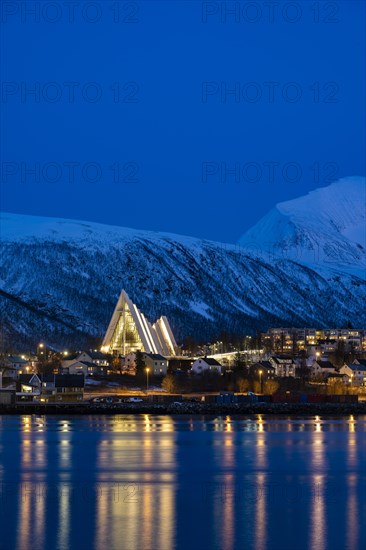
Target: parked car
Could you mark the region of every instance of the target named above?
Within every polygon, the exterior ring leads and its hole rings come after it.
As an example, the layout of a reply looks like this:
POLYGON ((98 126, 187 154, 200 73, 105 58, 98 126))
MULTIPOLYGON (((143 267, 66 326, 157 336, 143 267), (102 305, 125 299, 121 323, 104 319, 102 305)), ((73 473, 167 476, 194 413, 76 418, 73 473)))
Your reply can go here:
POLYGON ((139 403, 143 401, 144 400, 138 397, 131 397, 127 399, 127 402, 132 403, 139 403))

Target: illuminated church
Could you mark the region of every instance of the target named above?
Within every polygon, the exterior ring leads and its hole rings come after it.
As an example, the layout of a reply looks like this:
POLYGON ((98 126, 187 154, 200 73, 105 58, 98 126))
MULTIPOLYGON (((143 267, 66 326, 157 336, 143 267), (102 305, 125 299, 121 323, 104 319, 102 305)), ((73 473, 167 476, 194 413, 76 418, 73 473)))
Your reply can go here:
POLYGON ((167 318, 163 316, 152 325, 132 301, 124 290, 122 291, 113 314, 103 341, 102 347, 102 351, 106 353, 120 354, 124 356, 135 351, 140 351, 148 353, 160 354, 164 356, 175 356, 178 350, 176 342, 167 318))

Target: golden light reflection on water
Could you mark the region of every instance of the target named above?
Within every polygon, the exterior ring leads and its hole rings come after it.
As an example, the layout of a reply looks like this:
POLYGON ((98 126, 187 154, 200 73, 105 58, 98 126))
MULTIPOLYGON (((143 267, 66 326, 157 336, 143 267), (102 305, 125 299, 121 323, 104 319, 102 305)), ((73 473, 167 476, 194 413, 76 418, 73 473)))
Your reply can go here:
POLYGON ((231 432, 232 430, 231 418, 230 416, 226 416, 226 431, 231 432))
POLYGON ((123 547, 134 550, 151 547, 151 533, 155 533, 154 543, 158 549, 167 550, 173 548, 173 536, 175 520, 175 502, 174 489, 176 482, 175 468, 176 460, 175 438, 172 418, 165 418, 163 422, 153 420, 150 415, 144 415, 136 436, 131 435, 127 438, 121 435, 110 446, 108 440, 101 440, 98 447, 97 462, 99 474, 97 480, 104 488, 97 502, 96 548, 118 548, 123 547), (110 471, 121 470, 115 489, 108 490, 108 480, 110 481, 110 471), (138 464, 139 473, 136 477, 136 464, 138 464))
POLYGON ((320 417, 318 416, 316 416, 315 419, 315 431, 317 432, 321 432, 322 430, 320 417))
POLYGON ((25 439, 24 441, 23 439, 22 459, 22 463, 23 467, 27 467, 27 466, 31 465, 32 461, 31 456, 31 441, 27 439, 25 439))
POLYGON ((63 421, 61 431, 64 432, 69 432, 69 422, 67 421, 63 421))
POLYGON ((30 431, 31 423, 31 418, 28 416, 23 416, 22 419, 23 426, 23 430, 26 432, 28 432, 30 431))
POLYGON ((28 547, 30 539, 32 539, 31 534, 32 511, 32 503, 30 498, 24 498, 24 494, 23 491, 19 491, 18 498, 18 505, 20 512, 20 519, 18 523, 17 534, 17 549, 22 550, 28 547))
POLYGON ((147 414, 145 415, 144 416, 145 430, 146 432, 150 432, 151 431, 151 427, 150 416, 147 414))
POLYGON ((346 509, 347 521, 347 548, 352 549, 357 548, 358 533, 360 528, 359 523, 360 518, 358 512, 357 489, 357 477, 354 475, 348 475, 347 492, 347 505, 346 509))
POLYGON ((223 432, 223 438, 222 445, 214 445, 214 457, 215 463, 221 464, 224 474, 220 481, 219 495, 215 495, 213 502, 214 512, 215 517, 214 521, 217 531, 216 537, 220 542, 220 547, 224 550, 232 550, 234 547, 234 530, 236 487, 234 470, 235 462, 235 450, 234 439, 235 435, 232 430, 232 420, 229 415, 224 418, 219 418, 215 419, 215 426, 213 430, 223 432))
POLYGON ((312 476, 315 490, 313 497, 311 500, 310 525, 310 548, 313 550, 324 550, 326 547, 327 534, 326 527, 326 502, 325 493, 326 489, 325 484, 325 480, 323 475, 312 476))
POLYGON ((64 489, 60 491, 59 500, 59 506, 58 525, 63 527, 58 529, 57 536, 58 547, 61 549, 69 547, 70 525, 71 505, 70 500, 71 496, 70 492, 64 489))
POLYGON ((35 523, 34 527, 35 533, 35 537, 38 542, 40 548, 44 548, 44 541, 46 525, 47 518, 46 517, 46 510, 45 506, 46 502, 46 499, 43 494, 39 495, 37 492, 32 499, 33 501, 34 511, 33 520, 35 523))
POLYGON ((267 449, 265 443, 265 436, 262 434, 258 434, 258 436, 256 442, 256 461, 257 467, 261 469, 262 470, 266 469, 268 465, 267 454, 267 449))
MULTIPOLYGON (((240 453, 240 466, 245 469, 245 462, 248 455, 253 455, 255 469, 264 470, 268 467, 268 450, 266 446, 266 439, 267 435, 264 430, 264 419, 259 415, 256 420, 248 424, 249 430, 255 436, 250 447, 244 449, 235 445, 235 433, 233 429, 233 419, 227 416, 223 422, 218 418, 215 422, 214 431, 223 431, 224 438, 219 445, 213 445, 214 462, 220 465, 223 473, 220 479, 218 490, 213 501, 214 524, 216 532, 215 538, 218 542, 218 547, 227 550, 232 550, 236 547, 235 538, 236 522, 235 522, 237 510, 245 504, 247 512, 252 519, 252 524, 244 526, 249 531, 253 528, 255 532, 255 549, 260 550, 265 550, 267 543, 268 514, 267 510, 268 504, 268 497, 266 485, 267 478, 266 473, 262 472, 256 474, 253 482, 248 481, 246 485, 238 475, 236 469, 238 465, 238 457, 236 453, 240 453)), ((245 521, 243 516, 241 523, 245 521)))
POLYGON ((261 415, 258 415, 258 430, 259 432, 263 432, 264 431, 263 420, 261 415))
POLYGON ((355 427, 356 423, 353 415, 350 415, 349 420, 349 431, 353 433, 355 432, 355 427))
POLYGON ((217 523, 218 537, 220 540, 220 547, 224 550, 234 550, 234 529, 235 507, 235 486, 232 479, 229 478, 232 476, 227 476, 225 480, 226 485, 222 501, 215 499, 215 519, 217 523))
POLYGON ((255 501, 255 514, 256 536, 256 550, 264 550, 266 547, 267 534, 266 536, 267 522, 267 499, 266 474, 262 473, 267 467, 267 448, 265 444, 266 438, 267 437, 264 431, 264 424, 262 415, 258 415, 257 421, 258 425, 258 432, 256 441, 255 456, 255 462, 258 468, 261 472, 256 475, 255 481, 257 489, 257 493, 255 501))
MULTIPOLYGON (((326 543, 326 501, 325 494, 326 490, 325 479, 325 473, 312 475, 313 493, 313 497, 311 500, 310 523, 310 547, 314 550, 324 550, 326 543)), ((310 449, 312 469, 314 471, 326 472, 326 460, 324 440, 324 436, 322 431, 321 420, 319 416, 315 416, 315 431, 310 449)))
MULTIPOLYGON (((266 488, 271 486, 271 476, 274 469, 294 466, 301 458, 313 497, 307 501, 303 520, 308 524, 309 547, 313 550, 325 550, 333 526, 329 524, 329 477, 332 473, 329 463, 332 450, 338 440, 327 424, 332 423, 334 433, 341 428, 346 436, 341 446, 337 443, 336 449, 343 454, 343 487, 346 491, 346 500, 339 503, 345 522, 344 547, 350 549, 357 548, 360 540, 360 500, 357 473, 360 469, 360 420, 350 416, 342 423, 317 417, 296 423, 286 419, 272 422, 259 414, 255 419, 238 420, 232 415, 207 420, 204 431, 202 421, 191 418, 175 420, 171 417, 155 417, 150 414, 132 418, 92 419, 82 433, 88 448, 79 439, 83 420, 63 419, 56 420, 25 416, 19 421, 19 481, 26 489, 17 493, 17 523, 16 548, 20 550, 32 547, 29 541, 37 541, 37 547, 45 547, 48 516, 47 498, 37 491, 37 482, 59 486, 80 468, 80 461, 90 458, 90 464, 85 463, 89 477, 85 478, 90 491, 95 491, 95 503, 80 499, 80 493, 73 499, 71 491, 59 490, 55 509, 55 544, 61 548, 68 548, 75 518, 89 505, 92 515, 84 520, 90 521, 96 530, 93 544, 97 548, 126 548, 130 550, 150 548, 153 535, 156 548, 167 550, 174 548, 177 523, 182 520, 177 514, 177 488, 182 482, 189 483, 191 475, 177 452, 179 445, 191 444, 193 475, 212 476, 220 484, 221 496, 204 503, 212 515, 210 528, 214 533, 219 547, 228 550, 236 548, 236 530, 245 517, 238 518, 239 509, 246 512, 245 520, 250 520, 255 539, 255 550, 265 550, 269 545, 272 518, 276 508, 290 504, 271 500, 266 488), (203 452, 210 466, 193 461, 194 452, 203 452), (256 498, 244 503, 248 487, 256 490, 256 498), (299 426, 311 433, 300 432, 299 426), (185 433, 180 437, 179 428, 185 433)), ((292 474, 296 489, 300 483, 300 470, 292 474)), ((190 455, 185 448, 185 459, 190 455)), ((187 494, 187 507, 191 503, 187 494)))
POLYGON ((255 515, 256 537, 256 550, 265 550, 267 541, 267 499, 266 478, 265 474, 258 473, 256 477, 256 484, 258 488, 257 495, 255 502, 255 515))

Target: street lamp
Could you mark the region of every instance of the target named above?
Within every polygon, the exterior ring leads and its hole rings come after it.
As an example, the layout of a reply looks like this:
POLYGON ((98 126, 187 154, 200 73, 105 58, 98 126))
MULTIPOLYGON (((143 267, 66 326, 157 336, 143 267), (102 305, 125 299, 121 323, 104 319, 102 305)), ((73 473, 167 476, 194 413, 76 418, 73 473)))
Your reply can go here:
POLYGON ((147 368, 146 369, 146 378, 147 376, 146 383, 146 392, 148 392, 148 382, 149 370, 151 369, 147 368))
POLYGON ((39 358, 39 356, 44 354, 43 349, 44 349, 44 345, 42 342, 38 344, 37 349, 37 355, 39 358))
POLYGON ((261 393, 263 393, 262 382, 262 370, 259 370, 260 379, 260 383, 261 393))

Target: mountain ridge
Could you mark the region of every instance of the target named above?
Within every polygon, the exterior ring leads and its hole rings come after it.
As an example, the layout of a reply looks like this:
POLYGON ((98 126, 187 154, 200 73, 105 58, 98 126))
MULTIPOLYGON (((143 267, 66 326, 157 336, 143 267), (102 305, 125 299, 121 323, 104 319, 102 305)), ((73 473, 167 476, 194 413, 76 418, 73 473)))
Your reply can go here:
POLYGON ((366 326, 366 314, 361 307, 366 298, 366 281, 341 267, 322 263, 312 265, 273 255, 267 258, 239 246, 178 235, 110 226, 88 222, 4 213, 0 215, 0 236, 2 244, 0 267, 0 313, 2 321, 2 349, 30 350, 38 340, 44 340, 55 348, 96 346, 100 344, 121 291, 124 287, 133 300, 150 320, 167 314, 179 343, 188 335, 208 342, 224 331, 235 334, 253 333, 271 326, 343 326, 350 322, 354 326, 366 326))

